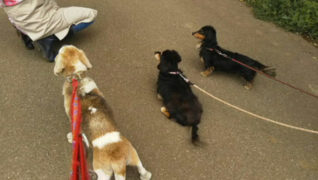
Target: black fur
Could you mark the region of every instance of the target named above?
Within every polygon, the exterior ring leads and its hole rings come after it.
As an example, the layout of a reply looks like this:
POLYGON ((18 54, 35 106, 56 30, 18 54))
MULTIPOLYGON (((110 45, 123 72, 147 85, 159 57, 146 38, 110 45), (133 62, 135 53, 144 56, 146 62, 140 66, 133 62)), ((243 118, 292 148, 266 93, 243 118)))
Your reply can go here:
POLYGON ((256 74, 256 72, 245 67, 231 60, 220 55, 215 51, 208 50, 211 48, 216 49, 232 58, 233 58, 255 68, 256 68, 272 76, 276 76, 274 69, 269 69, 268 67, 253 59, 244 55, 226 50, 218 46, 216 35, 216 30, 211 26, 203 26, 199 31, 191 33, 194 35, 197 33, 204 36, 201 43, 200 52, 200 57, 203 58, 204 62, 205 69, 212 67, 217 71, 222 71, 226 72, 237 73, 241 76, 248 82, 252 82, 256 74))
MULTIPOLYGON (((166 108, 170 114, 170 118, 175 119, 177 123, 181 124, 183 126, 192 126, 192 142, 194 143, 199 140, 198 132, 198 124, 200 123, 202 111, 202 107, 198 99, 193 93, 191 89, 189 84, 184 81, 179 75, 173 74, 169 74, 169 72, 182 72, 178 67, 178 63, 181 62, 181 58, 177 52, 173 50, 165 50, 161 55, 160 62, 157 67, 159 70, 159 75, 157 83, 157 93, 162 96, 163 103, 166 108)), ((161 52, 155 52, 159 54, 161 52)))

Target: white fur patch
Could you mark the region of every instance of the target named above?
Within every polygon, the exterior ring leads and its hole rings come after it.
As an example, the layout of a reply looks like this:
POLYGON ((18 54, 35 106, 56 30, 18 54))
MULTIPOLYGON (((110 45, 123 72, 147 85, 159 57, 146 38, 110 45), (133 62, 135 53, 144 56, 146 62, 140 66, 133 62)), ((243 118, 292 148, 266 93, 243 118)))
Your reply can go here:
POLYGON ((90 147, 89 142, 87 137, 83 132, 82 135, 83 138, 82 138, 88 149, 90 147))
MULTIPOLYGON (((73 143, 73 136, 72 132, 69 132, 67 135, 67 139, 69 143, 73 143)), ((89 148, 89 143, 88 139, 84 133, 82 133, 82 137, 84 138, 82 138, 87 147, 89 148)))
POLYGON ((74 64, 75 70, 74 74, 75 73, 82 72, 84 71, 87 71, 87 67, 79 60, 74 64))
POLYGON ((146 174, 147 172, 145 168, 143 166, 141 162, 140 161, 137 165, 139 173, 142 175, 146 174))
POLYGON ((120 174, 115 174, 115 180, 125 180, 126 179, 125 176, 119 175, 120 174))
POLYGON ((96 170, 95 171, 96 175, 97 173, 98 179, 99 180, 110 180, 111 179, 111 175, 109 175, 105 174, 103 170, 102 169, 98 169, 96 170))
POLYGON ((140 174, 141 180, 150 180, 152 175, 151 173, 144 168, 141 162, 140 161, 137 165, 138 170, 140 174))
POLYGON ((62 46, 59 50, 58 54, 60 54, 64 53, 65 49, 70 46, 62 46))
POLYGON ((97 109, 92 106, 91 106, 87 109, 90 110, 91 115, 92 114, 96 113, 97 109))
POLYGON ((89 82, 83 86, 82 85, 81 89, 85 94, 88 93, 89 93, 93 90, 97 88, 97 86, 95 82, 93 81, 91 81, 89 82))
POLYGON ((70 131, 67 135, 67 139, 69 143, 72 143, 73 139, 72 131, 71 133, 70 131))
POLYGON ((116 131, 112 131, 114 132, 107 133, 100 137, 95 139, 95 140, 92 141, 92 143, 94 147, 99 147, 97 148, 101 149, 106 146, 110 144, 119 142, 121 141, 120 134, 120 133, 116 131))
POLYGON ((62 62, 61 56, 58 54, 55 59, 54 73, 56 76, 63 70, 64 66, 62 62))

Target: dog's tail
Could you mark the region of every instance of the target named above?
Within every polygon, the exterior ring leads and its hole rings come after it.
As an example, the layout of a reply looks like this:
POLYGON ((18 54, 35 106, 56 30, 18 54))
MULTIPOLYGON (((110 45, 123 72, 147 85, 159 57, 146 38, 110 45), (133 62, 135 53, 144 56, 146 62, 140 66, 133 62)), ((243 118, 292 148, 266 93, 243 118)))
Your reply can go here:
POLYGON ((192 128, 191 131, 191 136, 192 134, 191 140, 194 145, 199 145, 200 142, 198 132, 198 124, 193 124, 195 125, 187 123, 186 118, 186 117, 181 114, 177 113, 175 117, 177 123, 178 123, 183 126, 190 126, 192 128))
POLYGON ((192 142, 195 146, 199 141, 198 128, 198 126, 197 125, 193 125, 192 128, 192 142))
POLYGON ((256 62, 257 63, 253 66, 260 70, 266 74, 270 75, 270 76, 274 77, 276 76, 276 72, 274 71, 277 70, 273 67, 263 65, 262 63, 256 62))
POLYGON ((266 66, 262 69, 260 70, 266 74, 271 75, 269 76, 275 77, 276 75, 276 69, 274 67, 270 67, 266 66))

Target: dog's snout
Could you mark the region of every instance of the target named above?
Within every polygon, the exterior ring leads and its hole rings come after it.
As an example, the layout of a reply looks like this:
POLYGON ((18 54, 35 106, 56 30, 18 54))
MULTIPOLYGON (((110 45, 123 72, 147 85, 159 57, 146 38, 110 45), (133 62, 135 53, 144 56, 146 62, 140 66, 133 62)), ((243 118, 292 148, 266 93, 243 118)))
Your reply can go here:
POLYGON ((197 32, 192 32, 192 36, 193 35, 197 32))

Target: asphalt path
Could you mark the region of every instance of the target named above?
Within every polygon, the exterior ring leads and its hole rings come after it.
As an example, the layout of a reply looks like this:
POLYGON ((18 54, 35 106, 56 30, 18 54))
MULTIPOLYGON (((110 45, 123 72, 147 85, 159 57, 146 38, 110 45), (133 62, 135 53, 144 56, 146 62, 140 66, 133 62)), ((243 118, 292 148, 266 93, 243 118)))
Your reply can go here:
MULTIPOLYGON (((206 78, 199 76, 204 67, 199 60, 198 52, 195 48, 197 41, 190 34, 204 25, 213 25, 217 31, 219 44, 224 48, 245 54, 277 69, 278 78, 318 95, 318 49, 297 35, 286 31, 270 23, 255 19, 250 8, 238 0, 183 0, 165 1, 133 0, 67 1, 57 0, 60 6, 83 6, 98 9, 98 16, 95 23, 88 29, 79 33, 67 43, 75 45, 85 51, 93 66, 89 74, 96 82, 114 111, 115 119, 120 130, 135 146, 145 167, 152 172, 154 180, 159 180, 266 179, 313 180, 318 178, 318 136, 281 127, 257 119, 223 105, 194 89, 203 106, 202 122, 199 126, 199 135, 206 146, 194 147, 190 142, 190 130, 167 119, 160 112, 161 102, 156 99, 157 62, 152 55, 155 50, 176 49, 183 58, 180 67, 190 79, 204 89, 229 102, 256 113, 285 123, 311 129, 318 130, 318 103, 316 99, 261 76, 256 77, 253 89, 248 91, 243 88, 243 80, 236 76, 217 72, 206 78)), ((64 112, 62 90, 63 79, 53 75, 54 64, 46 61, 38 51, 27 51, 2 10, 0 16, 0 124, 0 179, 23 180, 57 180, 68 179, 70 171, 71 147, 65 138, 71 127, 64 112)), ((139 179, 138 171, 134 168, 128 168, 127 179, 139 179)))

